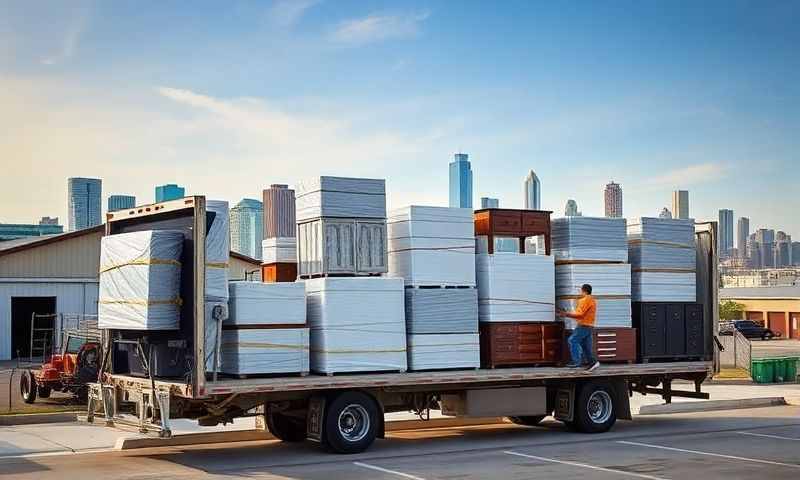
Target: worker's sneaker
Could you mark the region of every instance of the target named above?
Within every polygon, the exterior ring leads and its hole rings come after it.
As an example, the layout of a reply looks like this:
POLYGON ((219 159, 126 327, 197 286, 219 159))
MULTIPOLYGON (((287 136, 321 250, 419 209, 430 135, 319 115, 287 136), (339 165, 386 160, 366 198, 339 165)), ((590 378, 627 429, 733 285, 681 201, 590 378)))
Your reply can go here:
POLYGON ((565 367, 570 368, 580 368, 581 366, 581 365, 574 363, 569 363, 565 365, 567 366, 565 367))
POLYGON ((595 361, 593 364, 586 368, 587 371, 590 372, 598 368, 600 365, 599 361, 595 361))

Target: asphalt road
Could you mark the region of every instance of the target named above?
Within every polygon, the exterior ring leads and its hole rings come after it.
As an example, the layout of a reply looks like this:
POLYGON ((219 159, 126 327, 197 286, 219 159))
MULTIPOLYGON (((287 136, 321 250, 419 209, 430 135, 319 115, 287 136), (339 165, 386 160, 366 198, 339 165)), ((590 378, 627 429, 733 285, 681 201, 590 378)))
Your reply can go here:
POLYGON ((800 473, 800 406, 779 407, 692 414, 639 417, 633 422, 620 422, 611 433, 588 435, 567 432, 559 422, 546 422, 544 427, 492 426, 470 427, 394 433, 387 439, 379 441, 365 454, 346 456, 323 453, 313 444, 283 444, 276 441, 207 446, 151 449, 132 452, 113 452, 0 458, 0 479, 112 479, 119 480, 166 478, 205 479, 241 478, 264 479, 487 479, 574 479, 581 478, 670 480, 692 478, 733 480, 748 478, 797 479, 800 473))
POLYGON ((800 340, 794 339, 783 339, 781 340, 770 340, 766 341, 756 340, 751 341, 752 353, 752 358, 758 358, 782 356, 795 356, 800 357, 800 340))

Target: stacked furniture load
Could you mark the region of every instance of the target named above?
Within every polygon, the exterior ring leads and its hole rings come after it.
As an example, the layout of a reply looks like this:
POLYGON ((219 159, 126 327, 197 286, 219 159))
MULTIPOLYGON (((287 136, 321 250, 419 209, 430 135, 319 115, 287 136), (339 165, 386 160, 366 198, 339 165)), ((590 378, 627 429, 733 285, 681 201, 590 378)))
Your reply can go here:
POLYGON ((239 282, 230 282, 229 318, 223 324, 221 348, 221 373, 239 376, 277 374, 307 374, 309 370, 309 330, 306 326, 306 307, 305 286, 303 282, 285 283, 239 282))
POLYGON ((207 217, 210 222, 206 235, 206 255, 204 300, 205 304, 205 355, 206 371, 213 373, 219 371, 220 360, 220 343, 223 322, 228 318, 228 273, 230 249, 230 228, 229 205, 227 201, 207 200, 206 205, 207 217))
POLYGON ((410 206, 392 212, 388 219, 388 272, 390 277, 402 278, 405 284, 405 314, 408 349, 408 366, 410 370, 422 370, 464 368, 479 368, 480 356, 478 333, 478 308, 475 275, 475 244, 471 209, 419 206, 410 206))
MULTIPOLYGON (((604 362, 634 362, 636 357, 636 341, 631 322, 631 268, 628 262, 628 253, 625 218, 581 217, 556 218, 552 223, 553 254, 556 260, 556 291, 557 305, 560 309, 571 311, 575 309, 580 297, 580 289, 583 284, 590 284, 593 288, 592 294, 597 303, 593 348, 598 359, 604 362)), ((564 317, 565 326, 570 329, 576 326, 575 320, 564 317)))
POLYGON ((382 277, 387 271, 385 180, 335 177, 317 177, 298 184, 296 202, 298 231, 297 252, 299 277, 305 279, 311 350, 310 370, 326 374, 383 371, 406 371, 407 367, 403 279, 382 277))
POLYGON ((475 211, 474 221, 478 250, 484 252, 476 254, 476 275, 478 290, 481 354, 481 361, 484 366, 491 368, 502 366, 551 364, 560 361, 563 332, 563 325, 555 320, 554 261, 551 255, 524 254, 526 238, 542 235, 548 252, 550 247, 550 227, 549 212, 521 210, 487 209, 475 211))
POLYGON ((273 237, 264 239, 262 243, 262 281, 267 283, 284 282, 294 282, 297 278, 297 244, 296 237, 273 237))

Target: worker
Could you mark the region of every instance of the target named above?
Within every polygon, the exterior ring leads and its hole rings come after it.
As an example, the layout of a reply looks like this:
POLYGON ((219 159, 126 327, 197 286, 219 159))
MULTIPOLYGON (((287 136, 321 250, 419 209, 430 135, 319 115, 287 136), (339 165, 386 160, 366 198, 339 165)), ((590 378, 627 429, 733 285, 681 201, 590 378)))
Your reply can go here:
POLYGON ((597 308, 595 299, 592 296, 592 286, 588 284, 581 285, 580 294, 581 295, 574 312, 569 312, 559 309, 558 314, 563 317, 568 317, 576 320, 577 325, 568 339, 571 357, 571 362, 566 366, 570 368, 578 368, 585 364, 587 367, 587 371, 592 371, 599 367, 600 363, 594 358, 592 345, 593 333, 597 308))

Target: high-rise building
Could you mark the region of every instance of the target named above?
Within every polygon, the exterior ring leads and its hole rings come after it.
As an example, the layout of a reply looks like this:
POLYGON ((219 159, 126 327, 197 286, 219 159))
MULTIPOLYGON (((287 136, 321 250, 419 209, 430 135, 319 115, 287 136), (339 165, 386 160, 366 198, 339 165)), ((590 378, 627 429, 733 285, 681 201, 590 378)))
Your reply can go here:
POLYGON ((52 217, 46 216, 40 218, 39 225, 59 225, 59 218, 57 217, 52 217))
POLYGON ((792 266, 796 266, 800 265, 800 242, 791 242, 792 252, 792 266))
POLYGON ((155 202, 157 203, 172 200, 183 198, 185 195, 185 189, 177 184, 164 184, 166 185, 155 186, 155 202))
POLYGON ((792 257, 791 236, 782 231, 778 231, 776 235, 776 240, 774 248, 774 263, 775 267, 788 267, 792 265, 792 257))
POLYGON ((754 244, 755 248, 758 252, 758 266, 755 268, 769 268, 775 266, 775 257, 774 253, 775 237, 775 231, 771 229, 767 229, 761 228, 756 231, 754 237, 754 244))
POLYGON ((672 213, 667 207, 663 207, 661 211, 658 216, 658 218, 665 219, 672 219, 672 213))
POLYGON ((605 217, 615 218, 619 218, 623 216, 623 193, 620 185, 612 181, 606 185, 604 194, 605 212, 605 217))
POLYGON ((673 191, 672 200, 672 207, 673 217, 677 219, 689 219, 689 192, 686 190, 677 190, 673 191))
POLYGON ((736 245, 738 253, 740 257, 745 258, 748 256, 747 242, 750 234, 749 229, 749 217, 739 217, 737 224, 737 243, 736 245))
POLYGON ((533 170, 530 170, 524 181, 524 209, 541 210, 541 183, 538 177, 533 170))
POLYGON ((263 228, 264 238, 285 237, 296 237, 296 218, 295 191, 291 189, 285 184, 273 184, 267 189, 263 190, 263 213, 264 223, 263 228))
POLYGON ((20 238, 41 236, 46 235, 50 235, 63 233, 63 226, 56 224, 41 224, 36 225, 32 224, 4 224, 0 223, 0 241, 12 240, 20 238))
POLYGON ((581 212, 578 211, 578 207, 577 202, 573 199, 568 199, 565 206, 565 216, 569 217, 576 216, 581 216, 581 212))
POLYGON ((734 246, 734 226, 734 214, 733 210, 727 209, 720 209, 718 213, 719 217, 718 233, 719 253, 724 256, 729 256, 731 250, 734 246))
POLYGON ((454 157, 454 161, 449 164, 449 203, 450 207, 465 208, 472 208, 472 193, 473 179, 471 165, 468 159, 468 154, 458 153, 454 157))
POLYGON ((107 211, 111 212, 114 211, 133 208, 135 207, 135 196, 127 195, 110 195, 107 200, 107 211))
POLYGON ((245 198, 230 210, 230 222, 231 250, 257 259, 261 259, 261 245, 263 238, 263 206, 261 201, 245 198))
POLYGON ((101 205, 102 183, 101 179, 76 177, 68 178, 68 227, 70 231, 83 229, 95 226, 102 223, 101 216, 101 205))
POLYGON ((487 197, 481 197, 481 207, 482 209, 491 208, 499 208, 499 199, 495 198, 487 197))

